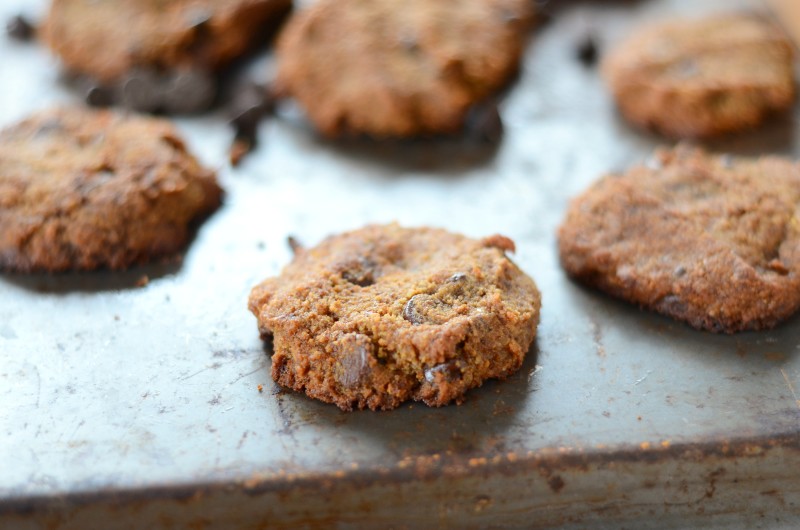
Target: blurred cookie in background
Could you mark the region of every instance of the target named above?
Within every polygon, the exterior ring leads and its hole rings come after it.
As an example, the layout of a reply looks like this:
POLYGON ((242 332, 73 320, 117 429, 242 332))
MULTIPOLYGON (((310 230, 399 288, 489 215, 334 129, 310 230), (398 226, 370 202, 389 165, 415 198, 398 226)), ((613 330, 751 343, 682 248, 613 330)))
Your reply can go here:
POLYGON ((796 91, 793 68, 793 46, 781 28, 767 19, 753 14, 718 14, 698 19, 661 22, 642 27, 618 46, 604 61, 603 70, 621 112, 633 124, 675 138, 706 138, 757 127, 771 114, 788 111, 793 105, 796 91))
POLYGON ((682 145, 675 149, 658 151, 648 164, 634 167, 623 174, 606 175, 571 203, 559 231, 559 249, 562 266, 574 279, 630 302, 687 323, 698 329, 727 333, 771 328, 800 309, 800 224, 796 215, 800 206, 800 163, 779 157, 743 158, 711 154, 682 145))
POLYGON ((60 58, 69 71, 86 77, 88 85, 84 87, 88 103, 99 106, 116 103, 135 110, 148 112, 189 113, 207 110, 214 102, 217 91, 217 73, 226 65, 266 39, 291 8, 292 0, 173 0, 166 2, 158 0, 53 0, 41 30, 42 38, 60 58))
POLYGON ((212 171, 205 168, 188 152, 175 127, 165 120, 82 108, 62 108, 41 111, 18 123, 0 131, 0 269, 17 272, 122 269, 159 258, 175 257, 189 242, 193 223, 219 207, 222 192, 212 171))
POLYGON ((284 29, 278 43, 279 64, 277 86, 281 93, 296 98, 318 130, 325 136, 364 135, 380 138, 396 138, 459 132, 471 107, 492 95, 506 84, 518 69, 524 46, 525 33, 533 18, 533 3, 527 0, 410 0, 400 3, 393 1, 321 0, 293 16, 284 29))

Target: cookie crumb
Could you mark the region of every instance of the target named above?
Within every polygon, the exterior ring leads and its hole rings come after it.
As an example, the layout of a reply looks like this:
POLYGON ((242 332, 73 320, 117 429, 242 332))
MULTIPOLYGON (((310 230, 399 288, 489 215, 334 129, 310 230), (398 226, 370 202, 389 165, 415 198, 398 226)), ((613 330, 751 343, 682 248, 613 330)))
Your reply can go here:
POLYGON ((6 27, 6 34, 12 39, 21 42, 29 42, 35 37, 36 31, 36 27, 27 18, 22 15, 16 15, 8 20, 6 27))
POLYGON ((144 287, 148 285, 149 283, 149 278, 147 275, 143 275, 136 281, 135 286, 138 287, 144 287))
POLYGON ((261 393, 263 392, 263 386, 262 384, 258 384, 257 387, 258 392, 261 393))
POLYGON ((575 56, 584 67, 590 67, 596 64, 598 56, 598 49, 596 40, 593 34, 589 33, 583 37, 576 47, 575 56))

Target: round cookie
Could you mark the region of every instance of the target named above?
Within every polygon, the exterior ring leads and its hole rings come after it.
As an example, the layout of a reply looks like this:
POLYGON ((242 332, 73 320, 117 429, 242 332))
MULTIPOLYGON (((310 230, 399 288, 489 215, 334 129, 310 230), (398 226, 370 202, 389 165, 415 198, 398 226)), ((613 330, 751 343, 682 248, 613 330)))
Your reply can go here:
POLYGON ((504 255, 515 248, 512 240, 497 235, 478 241, 434 228, 403 228, 394 224, 368 227, 328 238, 313 249, 297 249, 294 260, 279 276, 268 279, 252 290, 248 307, 256 315, 262 336, 273 336, 272 378, 278 383, 349 411, 355 408, 392 409, 409 399, 420 400, 433 407, 463 400, 465 392, 491 378, 504 378, 519 369, 536 333, 541 297, 533 281, 504 255))
POLYGON ((769 114, 790 109, 795 97, 792 45, 781 30, 773 24, 754 15, 732 14, 713 16, 701 19, 660 22, 641 29, 617 47, 604 62, 603 70, 621 112, 629 121, 642 128, 650 128, 667 136, 681 138, 710 137, 758 126, 769 114))
POLYGON ((283 16, 291 8, 291 0, 53 0, 43 29, 43 36, 47 43, 71 70, 89 75, 102 83, 114 83, 132 71, 140 68, 155 69, 161 71, 192 69, 215 71, 243 53, 263 37, 271 23, 283 16))
POLYGON ((777 157, 750 159, 708 155, 700 150, 683 147, 658 152, 650 165, 635 167, 624 174, 604 177, 572 202, 559 232, 559 248, 562 266, 577 280, 634 303, 705 330, 729 333, 773 327, 800 308, 800 164, 777 157))
POLYGON ((364 134, 376 137, 397 137, 456 132, 461 128, 469 108, 502 87, 517 70, 524 43, 524 31, 533 16, 530 0, 407 0, 400 4, 392 0, 321 0, 291 18, 278 41, 278 85, 283 92, 296 98, 323 135, 364 134))
POLYGON ((23 272, 81 270, 102 268, 121 269, 180 251, 190 238, 190 222, 214 210, 220 203, 221 191, 212 172, 204 168, 187 151, 175 128, 164 120, 76 108, 63 108, 40 112, 0 132, 0 269, 23 272))

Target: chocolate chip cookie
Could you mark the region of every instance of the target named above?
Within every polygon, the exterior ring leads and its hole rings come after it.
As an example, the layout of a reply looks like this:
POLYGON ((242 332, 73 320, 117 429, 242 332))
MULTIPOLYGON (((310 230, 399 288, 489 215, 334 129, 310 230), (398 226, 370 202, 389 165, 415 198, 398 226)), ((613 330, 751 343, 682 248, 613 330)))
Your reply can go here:
POLYGON ((216 209, 220 202, 221 191, 212 172, 204 168, 187 151, 175 128, 164 120, 76 108, 63 108, 42 111, 0 132, 0 269, 20 272, 82 270, 102 268, 121 269, 156 258, 175 254, 184 247, 190 236, 190 222, 216 209))
POLYGON ((562 266, 577 280, 649 309, 686 322, 699 329, 729 333, 773 327, 799 309, 800 298, 800 164, 777 157, 751 159, 709 155, 698 149, 682 147, 658 152, 649 165, 635 167, 624 174, 606 176, 572 202, 559 232, 559 247, 562 266))
POLYGON ((469 108, 499 89, 516 72, 523 49, 525 29, 532 19, 532 2, 526 0, 408 0, 401 3, 391 0, 321 0, 291 18, 278 42, 279 65, 278 84, 284 93, 295 97, 323 135, 363 134, 375 137, 397 137, 456 132, 461 128, 469 108))
POLYGON ((768 115, 790 109, 795 96, 791 43, 780 29, 768 21, 755 15, 729 14, 698 19, 657 23, 643 28, 621 44, 604 62, 604 72, 623 115, 633 123, 671 137, 686 138, 710 137, 755 127, 764 121, 768 115))
POLYGON ((217 70, 258 42, 271 22, 285 14, 291 6, 291 0, 52 0, 43 30, 44 39, 71 70, 88 74, 101 82, 114 82, 137 68, 154 68, 162 70, 190 69, 199 66, 212 71, 217 70))
POLYGON ((272 378, 282 385, 347 410, 355 408, 392 409, 409 399, 420 400, 433 407, 464 400, 464 392, 490 378, 504 378, 519 369, 536 333, 541 298, 534 282, 504 254, 515 249, 511 240, 498 234, 479 241, 434 228, 403 228, 394 224, 368 227, 328 238, 312 249, 297 248, 295 258, 278 277, 269 278, 251 291, 248 308, 256 315, 262 336, 273 336, 272 378))

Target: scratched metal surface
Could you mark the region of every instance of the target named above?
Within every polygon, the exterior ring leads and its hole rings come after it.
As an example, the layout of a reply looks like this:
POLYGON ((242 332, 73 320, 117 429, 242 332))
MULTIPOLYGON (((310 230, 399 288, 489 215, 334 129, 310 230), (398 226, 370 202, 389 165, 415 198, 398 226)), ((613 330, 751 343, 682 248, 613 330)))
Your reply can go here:
MULTIPOLYGON (((495 151, 459 141, 386 145, 324 142, 316 138, 289 107, 261 128, 261 147, 234 171, 225 164, 230 135, 222 114, 178 121, 195 153, 218 171, 227 193, 224 207, 204 224, 181 265, 148 267, 124 273, 0 278, 0 528, 20 528, 157 527, 212 526, 221 520, 238 527, 357 527, 381 524, 398 527, 508 527, 608 525, 644 528, 693 526, 794 528, 800 516, 800 487, 793 475, 800 466, 800 331, 796 317, 774 331, 725 336, 703 333, 583 289, 566 280, 556 261, 554 234, 568 200, 604 172, 643 160, 661 140, 633 131, 618 119, 595 69, 583 67, 574 57, 575 44, 588 29, 595 32, 603 49, 643 19, 725 5, 730 2, 655 1, 549 3, 555 19, 534 32, 519 79, 501 104, 507 135, 495 151), (389 413, 350 413, 280 390, 269 380, 269 358, 245 305, 250 286, 276 272, 290 259, 287 234, 311 244, 330 233, 393 219, 407 225, 436 225, 474 236, 502 232, 517 241, 516 262, 536 279, 544 296, 539 336, 522 370, 504 383, 491 382, 470 394, 466 404, 433 410, 416 403, 389 413), (145 273, 151 280, 144 288, 134 286, 145 273)), ((0 39, 0 126, 48 104, 75 100, 58 84, 56 62, 40 47, 0 39)), ((715 143, 712 148, 739 152, 800 154, 795 118, 778 119, 758 132, 715 143)), ((37 15, 42 2, 2 0, 0 20, 20 11, 37 15)))

